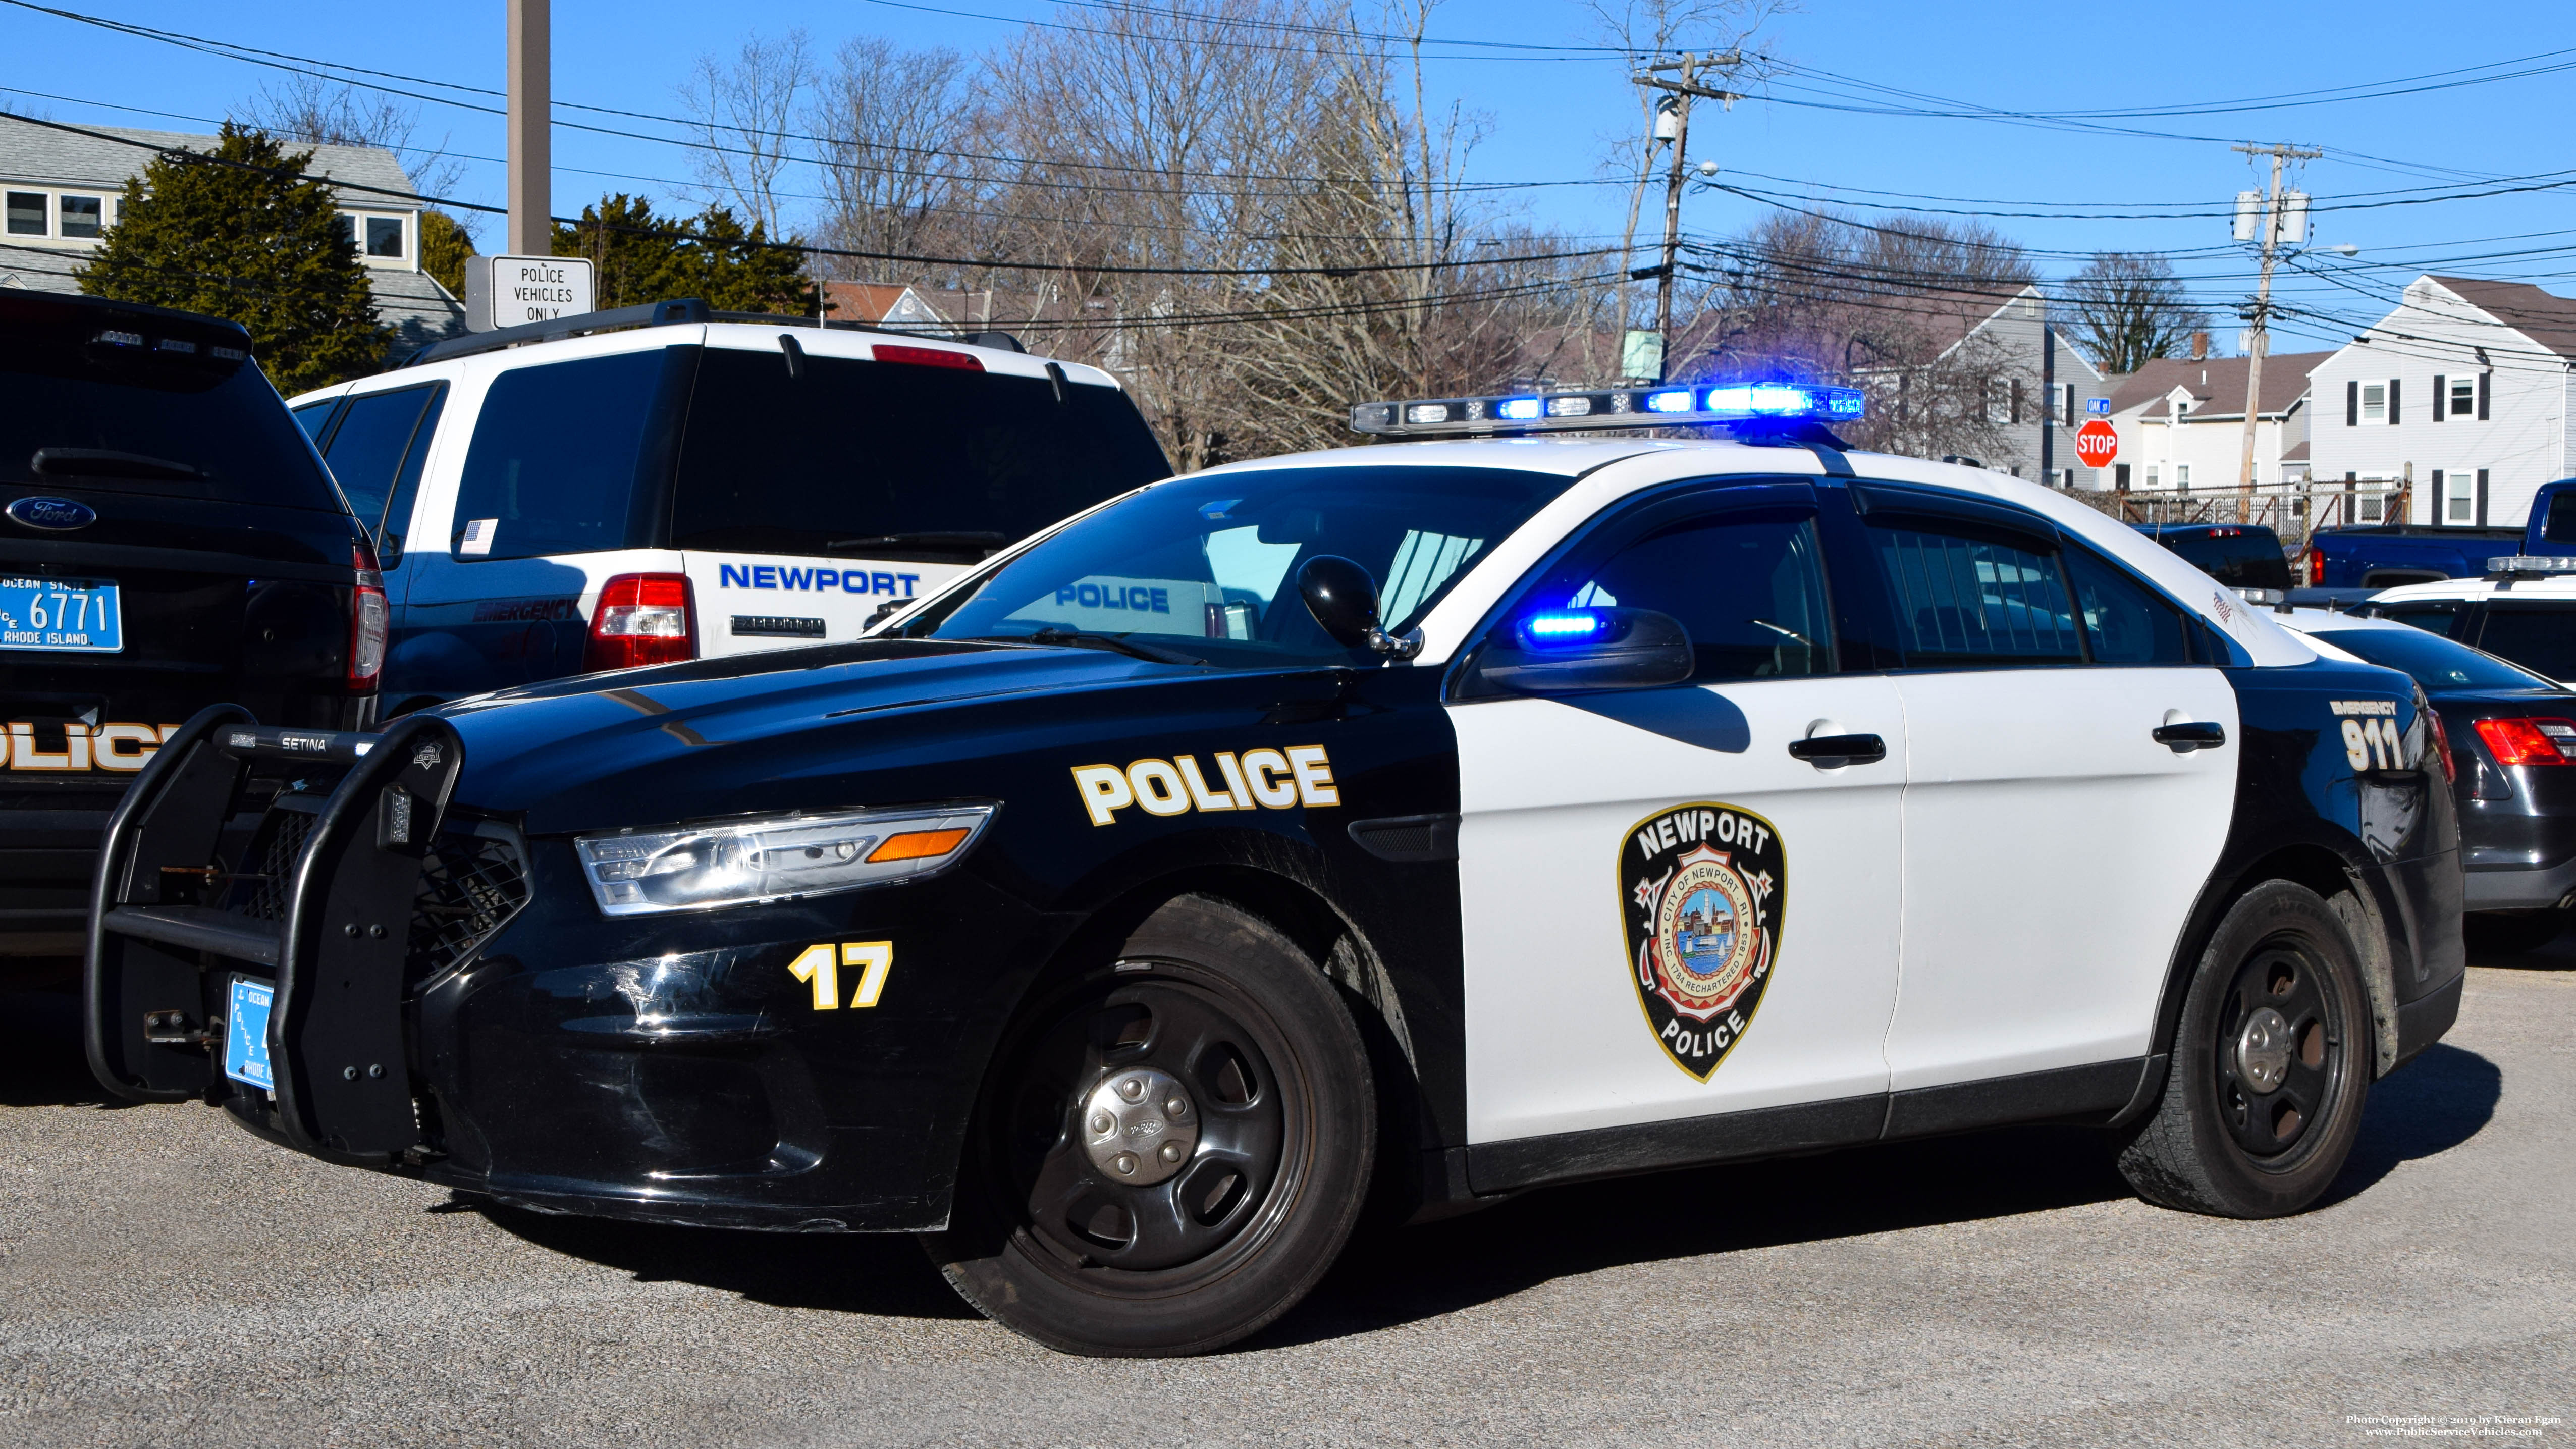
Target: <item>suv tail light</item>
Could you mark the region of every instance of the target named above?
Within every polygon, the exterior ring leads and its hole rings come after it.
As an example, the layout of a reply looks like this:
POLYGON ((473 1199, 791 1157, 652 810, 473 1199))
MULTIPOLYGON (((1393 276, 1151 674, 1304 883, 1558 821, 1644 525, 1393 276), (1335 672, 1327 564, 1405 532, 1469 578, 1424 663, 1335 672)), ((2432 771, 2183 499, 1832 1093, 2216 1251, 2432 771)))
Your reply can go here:
POLYGON ((346 673, 348 684, 361 690, 375 689, 385 658, 390 611, 375 556, 367 544, 354 544, 352 562, 357 581, 351 599, 350 632, 346 673))
POLYGON ((2500 764, 2510 766, 2555 766, 2569 764, 2576 755, 2576 720, 2557 718, 2491 718, 2474 721, 2474 728, 2500 764))
POLYGON ((689 582, 683 574, 623 574, 610 579, 603 589, 592 620, 584 663, 585 672, 695 659, 696 655, 694 608, 689 582))
POLYGON ((2306 551, 2303 561, 2304 584, 2309 587, 2322 587, 2326 563, 2321 548, 2312 544, 2306 551))

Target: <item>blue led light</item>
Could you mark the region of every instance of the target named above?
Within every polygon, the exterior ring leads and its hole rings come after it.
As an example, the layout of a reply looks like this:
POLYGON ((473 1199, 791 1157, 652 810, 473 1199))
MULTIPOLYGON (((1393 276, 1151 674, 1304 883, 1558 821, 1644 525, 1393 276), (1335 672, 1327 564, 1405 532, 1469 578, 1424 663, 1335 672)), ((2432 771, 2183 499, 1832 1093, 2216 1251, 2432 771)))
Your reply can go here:
POLYGON ((1688 389, 1648 393, 1643 400, 1646 411, 1658 413, 1678 413, 1692 411, 1694 407, 1694 396, 1688 389))
POLYGON ((1540 399, 1534 397, 1502 399, 1495 404, 1495 417, 1506 420, 1524 421, 1538 419, 1542 413, 1542 404, 1540 399))
POLYGON ((1592 637, 1605 627, 1606 621, 1596 613, 1581 611, 1539 613, 1528 617, 1521 626, 1532 641, 1567 642, 1592 637))

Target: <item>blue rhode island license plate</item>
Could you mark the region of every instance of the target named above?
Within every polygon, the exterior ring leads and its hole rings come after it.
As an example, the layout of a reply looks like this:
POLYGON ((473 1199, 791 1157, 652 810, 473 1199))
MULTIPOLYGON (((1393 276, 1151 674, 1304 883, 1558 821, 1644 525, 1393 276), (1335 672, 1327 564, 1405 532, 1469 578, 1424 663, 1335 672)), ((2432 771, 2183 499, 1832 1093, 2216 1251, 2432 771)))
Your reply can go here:
POLYGON ((268 1091, 275 1088, 266 1038, 274 992, 270 983, 239 975, 231 976, 225 1027, 225 1073, 230 1078, 268 1091))
POLYGON ((0 575, 0 649, 52 652, 121 652, 122 644, 118 587, 113 580, 10 576, 0 575))

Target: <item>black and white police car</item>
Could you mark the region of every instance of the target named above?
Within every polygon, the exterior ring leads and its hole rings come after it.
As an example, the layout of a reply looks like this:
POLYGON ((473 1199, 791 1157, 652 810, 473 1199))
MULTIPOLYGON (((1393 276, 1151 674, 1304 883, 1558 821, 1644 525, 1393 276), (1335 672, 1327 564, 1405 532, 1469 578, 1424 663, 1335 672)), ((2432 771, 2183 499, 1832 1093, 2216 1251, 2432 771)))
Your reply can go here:
POLYGON ((562 680, 425 711, 372 736, 284 730, 210 710, 160 753, 114 825, 91 926, 88 1044, 99 1078, 133 1100, 206 1099, 280 1145, 537 1209, 711 1226, 919 1233, 964 1296, 1012 1329, 1068 1351, 1156 1355, 1212 1349, 1273 1321, 1328 1270, 1373 1188, 1426 1219, 1552 1183, 2044 1119, 2118 1132, 2129 1179, 2154 1202, 2247 1218, 2299 1211, 2329 1186, 2354 1142, 2367 1089, 2448 1029, 2462 990, 2461 874, 2443 738, 2404 674, 2320 655, 2153 541, 2067 500, 1986 471, 1846 452, 1825 428, 1858 394, 1769 385, 1369 404, 1361 431, 1422 441, 1245 462, 1140 488, 1001 555, 855 641, 562 680), (232 792, 284 775, 261 858, 224 873, 204 845, 232 792), (1607 432, 1640 423, 1729 425, 1746 443, 1607 432))
POLYGON ((1027 534, 1172 471, 1136 407, 1109 373, 1027 355, 1001 332, 958 338, 882 332, 788 316, 722 312, 685 298, 456 338, 427 347, 392 372, 296 397, 290 404, 374 538, 391 617, 381 688, 385 718, 441 701, 584 672, 856 638, 873 617, 925 594, 1027 534))

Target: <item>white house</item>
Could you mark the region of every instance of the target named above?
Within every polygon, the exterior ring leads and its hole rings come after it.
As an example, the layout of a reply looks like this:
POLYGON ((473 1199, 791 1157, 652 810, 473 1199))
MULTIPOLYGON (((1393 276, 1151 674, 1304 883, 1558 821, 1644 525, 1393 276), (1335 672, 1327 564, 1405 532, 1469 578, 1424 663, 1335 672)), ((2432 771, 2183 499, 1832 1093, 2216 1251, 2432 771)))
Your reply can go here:
MULTIPOLYGON (((2240 481, 2249 358, 2154 358, 2120 380, 2111 395, 2109 420, 2120 438, 2118 453, 2110 471, 2119 491, 2141 491, 2235 487, 2240 481)), ((2259 485, 2303 480, 2311 441, 2311 371, 2334 354, 2319 352, 2266 356, 2258 404, 2254 480, 2259 485)))
MULTIPOLYGON (((0 117, 0 285, 56 292, 78 292, 77 270, 115 221, 122 186, 166 149, 213 150, 217 136, 83 125, 87 135, 0 117)), ((382 148, 315 145, 310 171, 333 182, 345 233, 357 243, 380 320, 398 331, 397 348, 416 347, 463 330, 462 304, 419 267, 421 204, 395 155, 382 148)))
POLYGON ((2426 275, 2407 286, 2401 304, 2312 373, 2317 411, 2311 446, 2316 481, 2374 481, 2406 487, 2409 520, 2422 525, 2521 527, 2538 486, 2576 473, 2569 432, 2571 369, 2576 369, 2576 302, 2528 284, 2426 275))

